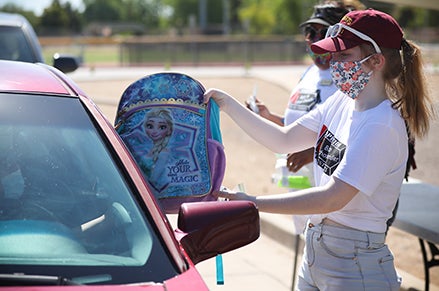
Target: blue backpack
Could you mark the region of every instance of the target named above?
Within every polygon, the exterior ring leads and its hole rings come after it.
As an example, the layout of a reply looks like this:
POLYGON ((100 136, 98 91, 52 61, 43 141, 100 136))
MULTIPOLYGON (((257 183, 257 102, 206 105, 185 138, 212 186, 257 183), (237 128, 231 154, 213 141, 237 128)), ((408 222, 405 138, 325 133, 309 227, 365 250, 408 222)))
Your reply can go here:
POLYGON ((219 189, 224 178, 225 166, 225 155, 219 127, 219 108, 213 100, 204 105, 203 96, 205 90, 201 83, 184 74, 176 73, 157 73, 145 77, 131 84, 124 92, 119 103, 115 123, 116 130, 132 154, 159 203, 166 213, 176 213, 182 203, 187 202, 218 200, 211 192, 219 189))

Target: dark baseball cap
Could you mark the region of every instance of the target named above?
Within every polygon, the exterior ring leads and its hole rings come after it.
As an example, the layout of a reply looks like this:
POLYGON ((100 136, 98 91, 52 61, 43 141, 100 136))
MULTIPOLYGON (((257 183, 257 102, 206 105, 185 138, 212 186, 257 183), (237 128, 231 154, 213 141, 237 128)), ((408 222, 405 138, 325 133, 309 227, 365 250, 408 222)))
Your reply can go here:
MULTIPOLYGON (((320 54, 328 52, 334 52, 346 50, 365 43, 370 43, 379 47, 383 48, 400 49, 403 37, 403 32, 400 26, 392 16, 380 11, 372 9, 352 11, 343 17, 339 23, 328 29, 328 37, 312 44, 310 49, 315 53, 320 54)), ((380 49, 375 48, 378 53, 380 49)))
POLYGON ((320 24, 326 26, 330 26, 334 24, 339 22, 342 17, 349 11, 342 7, 337 7, 330 4, 324 5, 317 5, 314 7, 314 11, 310 18, 306 21, 300 24, 300 28, 308 24, 320 24))

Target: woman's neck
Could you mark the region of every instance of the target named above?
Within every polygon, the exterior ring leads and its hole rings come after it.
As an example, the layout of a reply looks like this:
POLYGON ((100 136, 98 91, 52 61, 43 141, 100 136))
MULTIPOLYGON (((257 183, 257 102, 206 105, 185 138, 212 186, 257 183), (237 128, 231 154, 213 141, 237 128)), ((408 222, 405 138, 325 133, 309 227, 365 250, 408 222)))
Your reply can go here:
POLYGON ((369 82, 363 90, 358 96, 355 103, 355 109, 361 112, 375 107, 379 105, 384 100, 388 99, 386 91, 384 82, 381 78, 377 76, 373 76, 369 82))

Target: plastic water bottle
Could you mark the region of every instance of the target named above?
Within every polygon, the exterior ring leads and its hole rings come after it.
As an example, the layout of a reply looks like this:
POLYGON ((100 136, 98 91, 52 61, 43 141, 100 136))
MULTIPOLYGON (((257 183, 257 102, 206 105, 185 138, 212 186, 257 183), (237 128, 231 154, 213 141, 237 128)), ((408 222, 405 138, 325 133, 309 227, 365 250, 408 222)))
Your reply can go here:
POLYGON ((259 109, 257 105, 256 104, 257 87, 258 86, 254 85, 253 92, 251 96, 247 99, 248 105, 249 103, 250 108, 254 113, 259 114, 259 109))
POLYGON ((285 155, 278 154, 275 166, 275 172, 272 176, 272 183, 276 184, 279 187, 283 187, 293 189, 304 189, 308 188, 312 186, 310 179, 311 173, 310 169, 306 166, 302 167, 297 173, 290 172, 287 166, 287 156, 285 155))

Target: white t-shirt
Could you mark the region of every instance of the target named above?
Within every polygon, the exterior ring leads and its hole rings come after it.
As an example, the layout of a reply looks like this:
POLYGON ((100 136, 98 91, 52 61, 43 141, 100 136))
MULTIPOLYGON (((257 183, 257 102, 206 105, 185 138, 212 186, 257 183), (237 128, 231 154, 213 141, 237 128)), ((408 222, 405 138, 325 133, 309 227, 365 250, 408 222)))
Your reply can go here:
POLYGON ((309 219, 314 223, 318 223, 325 217, 349 227, 371 232, 384 232, 386 228, 386 222, 392 215, 392 211, 399 196, 402 181, 404 177, 408 152, 408 139, 404 121, 397 110, 393 109, 389 100, 385 100, 377 106, 368 110, 360 112, 354 110, 355 101, 338 91, 323 104, 298 120, 298 123, 318 133, 318 137, 315 147, 314 172, 317 185, 325 185, 332 175, 358 189, 359 193, 341 210, 323 215, 314 215, 309 219))
POLYGON ((319 69, 316 65, 311 65, 305 72, 296 86, 291 93, 287 107, 284 114, 285 119, 284 124, 287 125, 291 124, 307 112, 309 110, 301 110, 293 109, 292 103, 294 103, 301 91, 310 92, 317 92, 318 89, 320 98, 319 103, 316 104, 316 107, 325 102, 327 98, 336 92, 337 88, 332 80, 331 74, 329 69, 323 70, 319 69))

